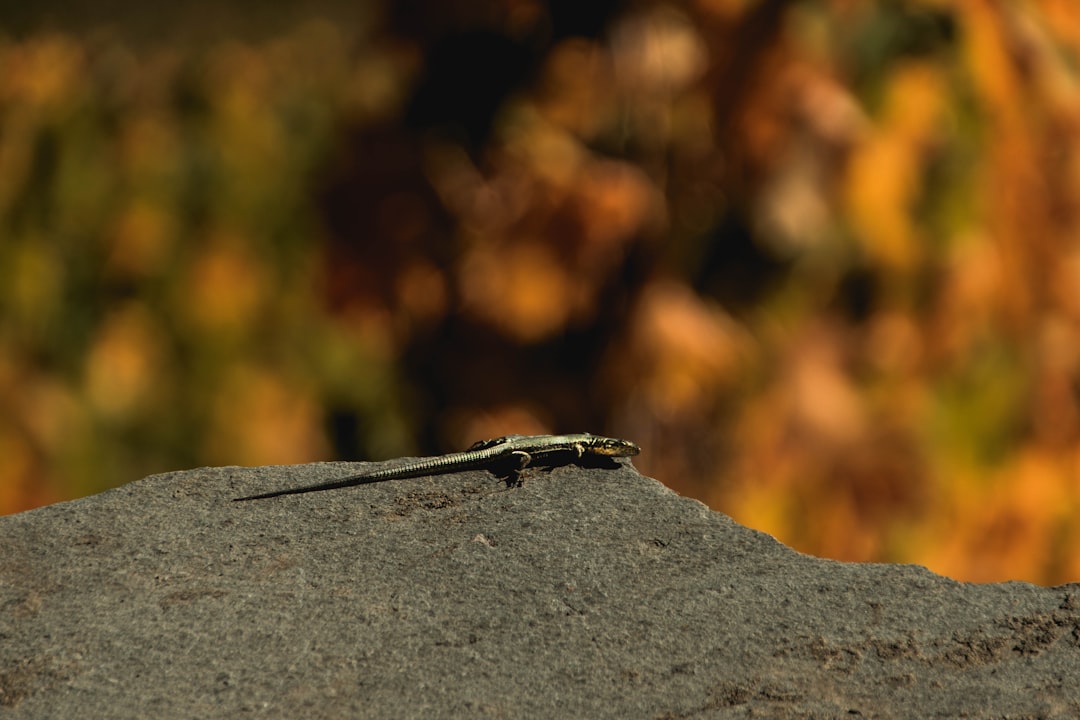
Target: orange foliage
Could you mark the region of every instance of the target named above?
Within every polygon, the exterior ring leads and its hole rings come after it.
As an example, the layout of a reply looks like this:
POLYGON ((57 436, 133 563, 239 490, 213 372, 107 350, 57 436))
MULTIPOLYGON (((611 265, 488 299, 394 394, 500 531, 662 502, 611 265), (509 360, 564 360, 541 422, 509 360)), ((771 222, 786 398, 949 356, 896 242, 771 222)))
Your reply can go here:
POLYGON ((0 43, 0 402, 0 512, 75 496, 156 471, 208 463, 263 463, 453 450, 483 435, 586 429, 624 435, 644 445, 638 468, 802 550, 841 559, 917 562, 961 579, 1057 582, 1080 579, 1080 81, 1080 22, 1071 2, 796 3, 701 0, 687 4, 617 3, 600 25, 567 23, 538 4, 492 5, 483 13, 438 5, 446 29, 385 4, 386 25, 346 33, 317 19, 264 41, 137 49, 105 36, 46 35, 0 43))

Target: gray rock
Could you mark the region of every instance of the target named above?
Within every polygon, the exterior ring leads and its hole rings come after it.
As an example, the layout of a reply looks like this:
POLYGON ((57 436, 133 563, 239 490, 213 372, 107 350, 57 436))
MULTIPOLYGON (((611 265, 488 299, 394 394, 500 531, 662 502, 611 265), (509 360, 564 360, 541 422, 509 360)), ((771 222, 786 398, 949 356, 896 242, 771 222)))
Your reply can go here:
POLYGON ((358 470, 349 464, 319 464, 296 467, 202 469, 155 476, 100 495, 0 518, 0 716, 5 718, 466 717, 1080 717, 1080 584, 1047 589, 1021 583, 978 585, 954 582, 919 567, 842 563, 804 556, 625 467, 611 470, 571 467, 526 474, 523 486, 512 488, 483 471, 236 503, 231 498, 261 490, 320 482, 358 470))

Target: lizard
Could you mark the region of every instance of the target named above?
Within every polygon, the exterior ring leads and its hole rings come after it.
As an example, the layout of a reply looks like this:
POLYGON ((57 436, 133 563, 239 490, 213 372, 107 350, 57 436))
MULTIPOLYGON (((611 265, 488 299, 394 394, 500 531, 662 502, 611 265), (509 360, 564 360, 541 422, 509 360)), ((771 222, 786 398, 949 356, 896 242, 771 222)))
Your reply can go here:
POLYGON ((438 456, 424 457, 403 465, 349 476, 320 484, 261 493, 233 499, 244 501, 348 487, 382 481, 452 473, 479 468, 492 469, 508 459, 516 460, 515 474, 539 459, 554 461, 550 464, 566 464, 558 460, 573 462, 587 455, 602 458, 634 456, 640 452, 640 447, 631 441, 584 433, 560 435, 510 435, 477 442, 465 451, 438 456))

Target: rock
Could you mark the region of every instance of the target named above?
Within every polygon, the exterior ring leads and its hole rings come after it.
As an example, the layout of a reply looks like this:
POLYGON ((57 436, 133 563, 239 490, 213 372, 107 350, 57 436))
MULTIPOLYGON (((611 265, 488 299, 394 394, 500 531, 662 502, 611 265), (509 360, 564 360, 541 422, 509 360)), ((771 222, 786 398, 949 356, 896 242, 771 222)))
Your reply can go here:
POLYGON ((914 566, 850 564, 808 557, 639 475, 627 464, 615 470, 572 467, 526 473, 522 487, 512 487, 482 470, 246 502, 230 499, 268 489, 318 483, 359 469, 342 463, 291 467, 201 469, 156 476, 96 496, 0 518, 0 716, 16 718, 229 718, 258 714, 269 717, 840 717, 1063 717, 1080 715, 1080 585, 1044 588, 1022 583, 978 585, 955 582, 914 566))

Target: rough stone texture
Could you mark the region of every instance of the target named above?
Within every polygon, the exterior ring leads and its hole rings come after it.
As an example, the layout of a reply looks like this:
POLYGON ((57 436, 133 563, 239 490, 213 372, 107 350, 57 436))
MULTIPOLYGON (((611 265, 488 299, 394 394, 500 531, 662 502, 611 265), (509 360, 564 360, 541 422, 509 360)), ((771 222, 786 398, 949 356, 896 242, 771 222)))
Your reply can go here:
POLYGON ((615 470, 568 468, 528 474, 522 487, 512 488, 482 471, 239 503, 230 498, 262 490, 324 481, 360 469, 349 465, 321 464, 297 467, 203 469, 156 476, 99 495, 0 519, 0 718, 473 717, 697 718, 702 717, 1080 717, 1080 584, 1047 589, 1020 583, 977 585, 957 583, 918 567, 848 564, 804 556, 625 467, 615 470))

